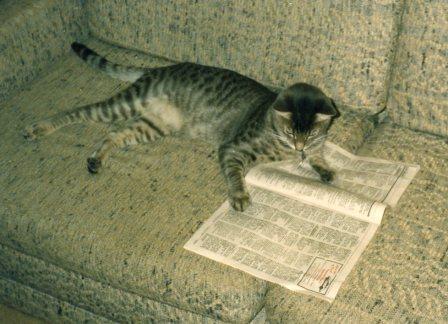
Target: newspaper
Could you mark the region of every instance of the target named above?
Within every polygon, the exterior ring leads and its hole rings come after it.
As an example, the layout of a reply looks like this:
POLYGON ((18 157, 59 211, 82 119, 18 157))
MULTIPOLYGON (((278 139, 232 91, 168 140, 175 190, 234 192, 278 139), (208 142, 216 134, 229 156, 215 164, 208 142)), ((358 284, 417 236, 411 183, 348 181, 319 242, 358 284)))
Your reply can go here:
POLYGON ((386 207, 394 207, 408 185, 419 170, 419 166, 354 155, 331 143, 325 143, 324 156, 327 161, 336 171, 335 180, 330 184, 324 184, 319 179, 319 175, 304 161, 284 161, 258 165, 247 174, 246 179, 253 203, 243 212, 237 212, 226 202, 205 222, 184 246, 188 250, 241 270, 259 278, 276 283, 291 290, 315 296, 329 301, 333 301, 340 287, 379 226, 386 207))

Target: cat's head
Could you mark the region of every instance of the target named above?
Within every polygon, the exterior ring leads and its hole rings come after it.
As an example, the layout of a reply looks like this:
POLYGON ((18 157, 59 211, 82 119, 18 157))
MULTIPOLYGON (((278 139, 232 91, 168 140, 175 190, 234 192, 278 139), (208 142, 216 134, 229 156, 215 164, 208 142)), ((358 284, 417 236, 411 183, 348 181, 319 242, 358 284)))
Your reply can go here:
POLYGON ((333 119, 339 117, 340 114, 333 100, 327 96, 317 87, 304 83, 296 83, 279 93, 273 105, 277 124, 282 133, 283 137, 291 147, 299 151, 304 149, 311 142, 318 138, 325 135, 333 119))

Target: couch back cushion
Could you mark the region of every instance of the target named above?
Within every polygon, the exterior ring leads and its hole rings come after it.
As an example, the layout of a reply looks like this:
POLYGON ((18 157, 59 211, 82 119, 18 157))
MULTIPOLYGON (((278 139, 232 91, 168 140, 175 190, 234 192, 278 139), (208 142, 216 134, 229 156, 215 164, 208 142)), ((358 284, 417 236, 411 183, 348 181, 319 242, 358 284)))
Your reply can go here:
POLYGON ((204 1, 184 0, 174 1, 152 0, 90 0, 86 2, 90 31, 97 37, 122 46, 164 56, 179 61, 190 61, 233 69, 267 84, 283 86, 300 81, 308 82, 321 87, 339 102, 355 107, 376 108, 385 104, 386 94, 385 83, 388 77, 392 48, 399 15, 401 0, 377 0, 373 1, 353 0, 278 1, 274 0, 258 1, 204 1))
POLYGON ((391 118, 396 122, 405 126, 442 135, 448 135, 448 0, 435 0, 433 1, 407 1, 405 4, 395 63, 393 68, 392 83, 388 104, 391 118))

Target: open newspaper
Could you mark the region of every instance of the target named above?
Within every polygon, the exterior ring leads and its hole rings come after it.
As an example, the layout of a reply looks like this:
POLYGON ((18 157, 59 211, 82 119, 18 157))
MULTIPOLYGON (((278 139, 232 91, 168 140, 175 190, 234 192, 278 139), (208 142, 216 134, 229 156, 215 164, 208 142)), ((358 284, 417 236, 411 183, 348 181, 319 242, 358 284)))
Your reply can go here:
POLYGON ((326 142, 324 158, 337 170, 334 181, 330 184, 325 184, 320 181, 317 173, 304 161, 285 161, 259 165, 251 170, 246 177, 253 204, 243 212, 234 211, 226 202, 207 220, 184 246, 188 250, 244 271, 259 278, 276 283, 294 291, 306 293, 331 301, 335 298, 338 290, 378 228, 386 207, 394 207, 408 185, 419 170, 419 166, 393 162, 367 157, 355 156, 332 143, 326 142))

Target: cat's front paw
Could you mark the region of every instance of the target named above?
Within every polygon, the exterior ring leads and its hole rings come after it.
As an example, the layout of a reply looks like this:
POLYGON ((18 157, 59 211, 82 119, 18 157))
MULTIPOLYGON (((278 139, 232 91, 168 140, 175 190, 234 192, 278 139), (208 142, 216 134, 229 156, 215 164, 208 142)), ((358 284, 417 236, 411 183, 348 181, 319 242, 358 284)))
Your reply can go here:
POLYGON ((328 182, 332 182, 334 180, 335 174, 333 171, 329 170, 323 170, 320 174, 319 172, 322 181, 328 183, 328 182))
POLYGON ((333 181, 335 176, 335 172, 322 167, 317 165, 313 165, 314 170, 319 174, 322 181, 326 183, 333 181))
POLYGON ((90 173, 94 174, 98 173, 102 165, 102 163, 101 159, 94 157, 89 157, 87 160, 87 168, 90 173))
POLYGON ((230 194, 229 199, 231 206, 236 210, 241 212, 247 209, 251 202, 250 201, 250 196, 248 192, 244 191, 238 191, 230 194))
POLYGON ((26 127, 23 132, 23 134, 24 138, 30 141, 36 140, 37 138, 48 134, 52 132, 53 129, 50 123, 44 122, 39 122, 26 127))

